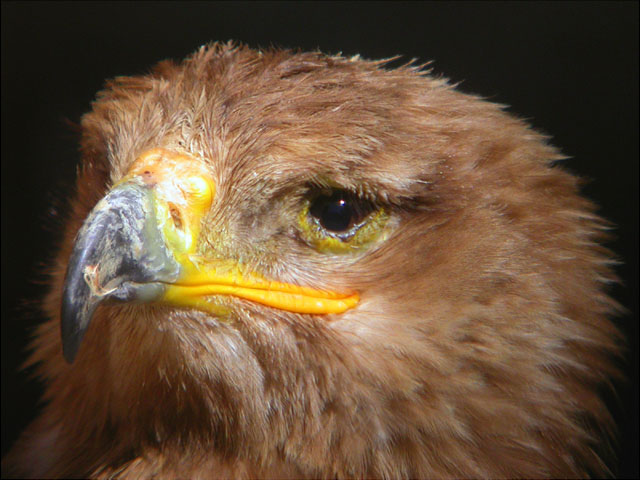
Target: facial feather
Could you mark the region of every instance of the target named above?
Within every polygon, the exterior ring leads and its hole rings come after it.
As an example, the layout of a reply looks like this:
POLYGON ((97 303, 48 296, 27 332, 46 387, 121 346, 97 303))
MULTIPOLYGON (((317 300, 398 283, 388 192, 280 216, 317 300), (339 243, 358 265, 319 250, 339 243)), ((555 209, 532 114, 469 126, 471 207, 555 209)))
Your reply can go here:
POLYGON ((618 307, 603 291, 603 283, 613 281, 610 253, 601 247, 603 225, 592 205, 578 194, 578 180, 554 164, 563 157, 546 139, 496 105, 456 91, 445 81, 409 65, 394 69, 363 59, 212 44, 181 63, 162 62, 146 77, 120 77, 108 83, 83 119, 82 155, 77 193, 44 308, 51 319, 39 328, 31 360, 47 383, 47 407, 9 455, 7 470, 31 476, 174 476, 417 477, 565 477, 607 472, 595 450, 611 421, 597 390, 615 371, 609 358, 617 352, 618 334, 608 318, 618 307), (75 365, 67 365, 60 354, 59 314, 65 269, 77 230, 101 196, 126 176, 133 162, 145 151, 157 147, 186 153, 203 160, 216 188, 216 197, 203 219, 199 253, 202 257, 232 259, 275 280, 326 290, 359 292, 360 304, 344 313, 317 316, 283 311, 231 297, 219 300, 231 311, 227 317, 162 305, 105 305, 98 308, 75 365), (302 201, 318 188, 343 188, 389 211, 385 234, 362 250, 337 254, 315 250, 302 240, 297 222, 302 201), (46 450, 45 461, 33 460, 32 446, 46 450))

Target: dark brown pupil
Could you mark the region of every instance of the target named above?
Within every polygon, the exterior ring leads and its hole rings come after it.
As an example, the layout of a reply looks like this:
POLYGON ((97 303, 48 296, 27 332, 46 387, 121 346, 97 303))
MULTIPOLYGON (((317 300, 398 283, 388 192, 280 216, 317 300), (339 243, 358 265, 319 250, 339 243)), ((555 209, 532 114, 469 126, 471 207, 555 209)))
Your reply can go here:
POLYGON ((322 227, 331 232, 339 233, 347 231, 354 224, 356 215, 354 201, 346 192, 338 191, 328 195, 321 195, 314 200, 309 210, 311 215, 317 219, 322 227))

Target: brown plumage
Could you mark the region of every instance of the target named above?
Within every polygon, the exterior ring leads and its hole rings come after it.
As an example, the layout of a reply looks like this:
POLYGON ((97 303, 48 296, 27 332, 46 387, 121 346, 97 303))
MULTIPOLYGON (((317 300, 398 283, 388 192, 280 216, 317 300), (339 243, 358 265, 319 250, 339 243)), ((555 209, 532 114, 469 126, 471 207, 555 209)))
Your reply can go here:
MULTIPOLYGON (((259 52, 244 47, 216 44, 201 49, 183 63, 162 62, 145 77, 121 77, 111 81, 82 120, 82 163, 74 201, 44 307, 50 319, 38 329, 31 360, 47 385, 43 414, 26 430, 3 463, 5 474, 20 476, 170 478, 254 477, 427 477, 574 477, 608 472, 599 455, 612 423, 597 390, 615 372, 608 358, 617 352, 617 333, 608 318, 617 306, 602 290, 612 278, 610 254, 601 245, 603 225, 590 203, 578 194, 578 180, 553 163, 563 157, 541 136, 499 106, 465 94, 414 66, 386 70, 385 62, 274 50, 259 52), (67 267, 79 229, 101 198, 132 177, 132 165, 146 152, 158 148, 194 159, 215 187, 212 203, 198 220, 197 255, 204 263, 223 259, 269 280, 326 291, 358 294, 358 304, 338 313, 313 314, 279 308, 233 294, 211 297, 222 313, 162 301, 100 303, 72 365, 64 360, 60 335, 60 311, 67 267), (347 235, 325 215, 337 191, 352 208, 347 235)), ((176 227, 183 228, 185 210, 170 210, 176 227)))

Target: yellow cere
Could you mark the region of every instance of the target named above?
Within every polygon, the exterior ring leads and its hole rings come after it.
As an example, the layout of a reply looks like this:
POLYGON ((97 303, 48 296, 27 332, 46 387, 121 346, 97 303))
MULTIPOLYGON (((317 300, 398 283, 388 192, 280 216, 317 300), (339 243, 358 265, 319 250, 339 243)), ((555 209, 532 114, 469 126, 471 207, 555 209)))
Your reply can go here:
POLYGON ((191 156, 158 148, 145 153, 136 160, 124 180, 136 177, 153 188, 156 219, 169 248, 182 269, 181 278, 166 287, 163 301, 178 306, 197 308, 219 315, 224 314, 226 309, 211 296, 230 295, 287 311, 311 314, 324 314, 341 313, 357 305, 359 298, 357 293, 343 294, 269 280, 255 273, 247 271, 234 261, 208 260, 197 254, 197 243, 200 232, 202 219, 211 207, 215 193, 215 188, 205 163, 191 156))
POLYGON ((156 218, 168 244, 175 253, 195 253, 202 218, 210 208, 215 194, 215 188, 206 165, 201 161, 191 156, 166 150, 161 148, 157 148, 144 153, 134 162, 125 179, 136 177, 153 188, 155 198, 156 218))
POLYGON ((309 212, 310 206, 310 202, 306 202, 298 216, 298 223, 303 239, 317 250, 321 252, 336 253, 346 253, 360 250, 368 246, 373 242, 384 238, 382 235, 389 216, 382 207, 370 214, 363 224, 350 236, 344 239, 329 234, 315 221, 310 216, 309 212))

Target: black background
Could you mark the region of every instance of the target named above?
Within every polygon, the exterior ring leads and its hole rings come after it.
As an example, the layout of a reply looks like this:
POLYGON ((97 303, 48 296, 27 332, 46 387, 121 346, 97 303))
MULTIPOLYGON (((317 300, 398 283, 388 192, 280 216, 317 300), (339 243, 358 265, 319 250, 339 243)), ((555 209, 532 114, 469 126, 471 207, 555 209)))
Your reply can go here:
POLYGON ((601 206, 601 214, 613 222, 615 238, 609 245, 623 261, 617 270, 623 282, 611 292, 629 311, 618 322, 630 341, 624 366, 629 382, 618 385, 619 401, 610 400, 620 430, 619 463, 613 466, 619 477, 638 477, 638 8, 638 2, 618 3, 481 3, 173 3, 2 3, 2 450, 3 454, 36 412, 41 387, 20 371, 30 330, 40 318, 33 304, 43 291, 41 268, 49 259, 60 221, 56 213, 64 204, 65 191, 72 186, 78 161, 77 134, 69 123, 77 123, 106 78, 118 75, 143 74, 152 65, 163 58, 180 59, 208 41, 235 39, 255 47, 282 46, 375 58, 403 55, 407 59, 434 60, 434 71, 462 84, 459 88, 511 106, 510 111, 530 120, 535 127, 548 134, 570 159, 563 165, 589 180, 583 192, 601 206))

